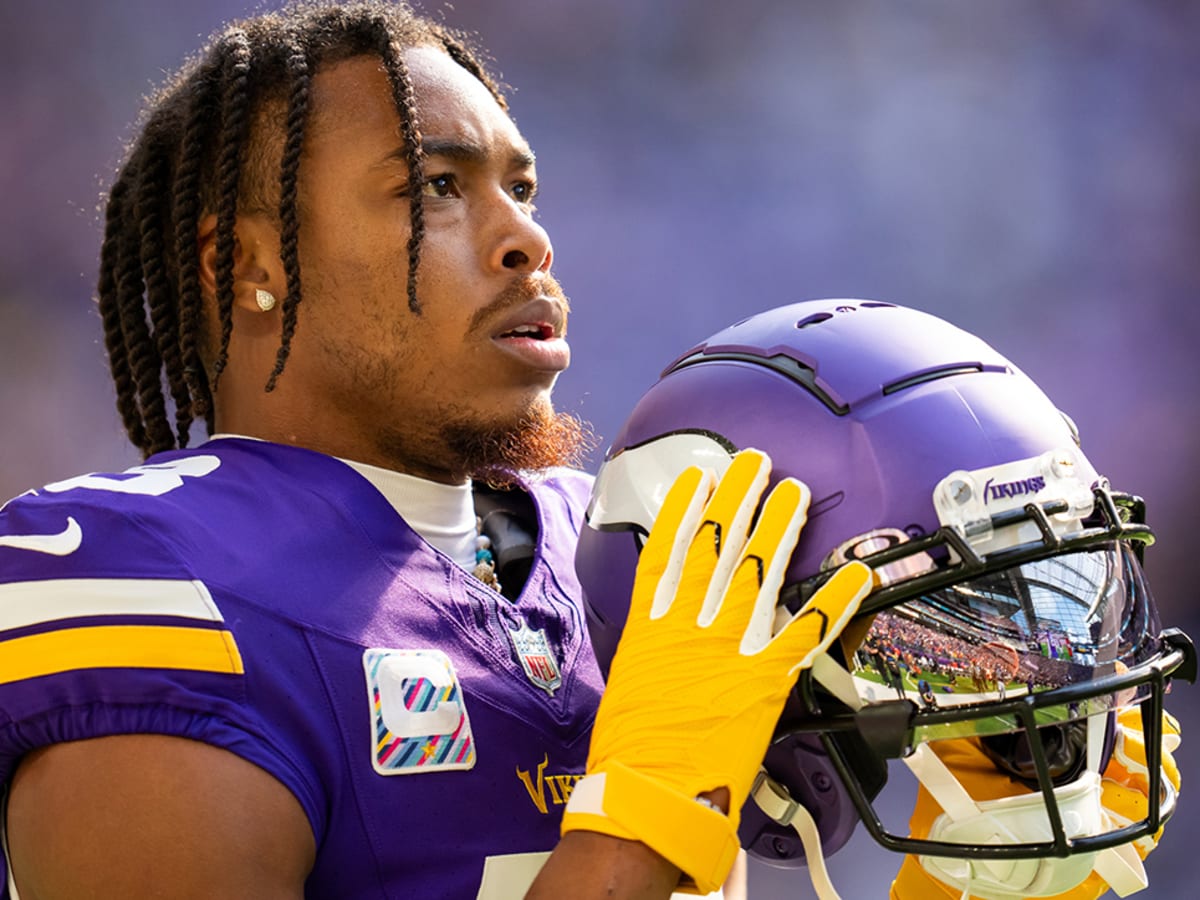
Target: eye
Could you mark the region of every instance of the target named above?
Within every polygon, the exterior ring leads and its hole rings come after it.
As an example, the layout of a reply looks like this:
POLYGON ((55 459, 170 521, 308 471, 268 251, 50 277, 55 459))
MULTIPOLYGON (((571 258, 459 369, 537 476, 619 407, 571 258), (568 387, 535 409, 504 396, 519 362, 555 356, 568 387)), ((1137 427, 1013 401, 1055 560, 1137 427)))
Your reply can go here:
POLYGON ((515 182, 510 189, 512 195, 517 202, 524 204, 531 204, 538 193, 538 187, 535 181, 529 180, 515 182))
POLYGON ((424 197, 443 198, 453 197, 458 195, 455 175, 444 173, 428 177, 424 182, 422 193, 424 197))

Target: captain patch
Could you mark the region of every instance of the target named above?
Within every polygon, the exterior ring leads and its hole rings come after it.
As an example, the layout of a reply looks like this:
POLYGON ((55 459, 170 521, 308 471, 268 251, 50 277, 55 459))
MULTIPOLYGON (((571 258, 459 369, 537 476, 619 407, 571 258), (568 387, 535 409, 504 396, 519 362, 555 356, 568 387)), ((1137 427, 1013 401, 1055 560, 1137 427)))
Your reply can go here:
POLYGON ((364 651, 363 659, 372 724, 372 765, 381 776, 473 768, 476 759, 474 744, 462 691, 450 660, 445 653, 435 649, 406 650, 372 648, 364 651))

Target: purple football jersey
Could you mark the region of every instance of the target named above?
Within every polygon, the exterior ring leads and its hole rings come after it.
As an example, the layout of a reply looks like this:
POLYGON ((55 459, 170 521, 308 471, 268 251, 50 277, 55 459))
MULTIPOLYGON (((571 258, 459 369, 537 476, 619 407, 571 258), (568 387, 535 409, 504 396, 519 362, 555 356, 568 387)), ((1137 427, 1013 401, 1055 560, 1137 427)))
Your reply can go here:
POLYGON ((572 559, 591 480, 580 472, 554 469, 522 484, 535 503, 538 519, 537 550, 525 586, 514 602, 488 588, 419 537, 365 478, 339 460, 305 450, 249 440, 221 439, 191 450, 160 454, 124 474, 81 476, 17 497, 0 510, 0 782, 7 783, 22 755, 42 745, 114 734, 148 732, 186 737, 226 748, 270 772, 293 792, 309 818, 319 852, 305 892, 309 898, 481 897, 518 894, 543 853, 556 845, 562 807, 582 772, 602 683, 587 636, 572 559))

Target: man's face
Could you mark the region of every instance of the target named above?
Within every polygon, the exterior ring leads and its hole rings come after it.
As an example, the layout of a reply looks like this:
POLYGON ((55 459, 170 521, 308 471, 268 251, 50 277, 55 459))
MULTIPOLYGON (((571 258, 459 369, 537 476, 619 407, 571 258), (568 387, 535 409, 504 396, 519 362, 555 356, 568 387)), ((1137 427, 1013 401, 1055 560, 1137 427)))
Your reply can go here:
POLYGON ((548 412, 552 385, 570 360, 564 339, 567 301, 549 273, 552 251, 546 231, 533 220, 532 199, 536 182, 532 153, 510 118, 480 82, 438 49, 420 47, 405 53, 415 92, 425 158, 424 226, 418 271, 419 314, 410 310, 406 291, 410 212, 398 117, 387 78, 378 59, 358 57, 325 68, 314 78, 311 115, 299 175, 300 253, 303 301, 291 359, 278 387, 321 417, 331 417, 351 446, 367 446, 357 454, 433 477, 456 474, 449 433, 510 428, 534 412, 548 412))

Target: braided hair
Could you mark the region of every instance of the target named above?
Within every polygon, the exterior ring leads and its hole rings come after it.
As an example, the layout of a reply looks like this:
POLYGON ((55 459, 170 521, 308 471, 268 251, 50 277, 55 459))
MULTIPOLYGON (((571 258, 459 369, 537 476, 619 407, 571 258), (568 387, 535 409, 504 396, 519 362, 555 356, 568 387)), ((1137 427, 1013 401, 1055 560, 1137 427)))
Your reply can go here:
POLYGON ((214 426, 213 395, 226 364, 233 326, 235 221, 239 214, 266 213, 277 217, 287 291, 281 305, 282 333, 274 367, 264 389, 272 391, 286 366, 302 303, 297 188, 313 75, 322 65, 360 56, 377 56, 385 69, 400 120, 410 199, 407 294, 410 310, 420 313, 416 282, 424 224, 421 201, 423 163, 412 83, 402 54, 414 45, 439 47, 486 86, 501 108, 508 109, 504 97, 463 36, 400 5, 380 0, 356 0, 347 3, 305 2, 227 26, 154 96, 107 196, 97 293, 118 410, 131 442, 146 455, 187 445, 192 422, 202 417, 210 434, 214 426), (215 291, 218 347, 205 347, 197 235, 201 218, 216 214, 215 291), (270 143, 282 131, 282 153, 270 143))

